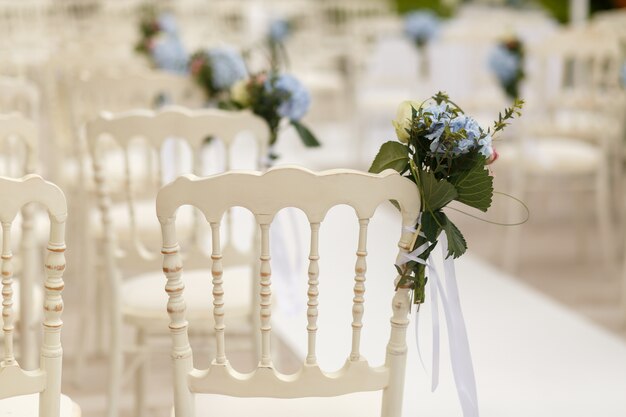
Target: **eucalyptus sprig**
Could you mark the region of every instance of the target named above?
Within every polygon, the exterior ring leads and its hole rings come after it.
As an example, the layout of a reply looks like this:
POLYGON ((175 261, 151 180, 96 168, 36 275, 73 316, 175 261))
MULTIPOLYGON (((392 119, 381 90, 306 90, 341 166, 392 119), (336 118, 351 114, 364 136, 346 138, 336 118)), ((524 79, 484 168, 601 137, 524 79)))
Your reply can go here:
POLYGON ((416 184, 421 196, 420 218, 416 220, 416 230, 411 247, 413 258, 401 265, 395 265, 400 277, 398 285, 412 284, 414 303, 423 303, 425 296, 424 290, 427 280, 425 262, 436 245, 441 232, 445 233, 448 243, 447 257, 459 258, 467 249, 467 242, 461 232, 442 210, 453 200, 485 212, 491 207, 493 195, 493 176, 485 166, 497 160, 497 153, 492 145, 493 135, 505 128, 509 120, 521 115, 523 101, 517 99, 512 106, 500 113, 492 131, 483 129, 443 92, 439 92, 425 102, 403 102, 398 109, 398 118, 393 122, 399 142, 389 141, 382 145, 370 168, 370 172, 377 173, 390 168, 395 170, 416 184))

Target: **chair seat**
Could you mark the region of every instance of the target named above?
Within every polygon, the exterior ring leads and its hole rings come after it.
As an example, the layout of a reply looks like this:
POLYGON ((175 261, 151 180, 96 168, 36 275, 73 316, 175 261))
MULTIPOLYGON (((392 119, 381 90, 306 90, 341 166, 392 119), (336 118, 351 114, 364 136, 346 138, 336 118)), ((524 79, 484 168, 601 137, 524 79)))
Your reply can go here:
MULTIPOLYGON (((0 417, 39 417, 39 394, 32 394, 8 398, 0 400, 0 417)), ((79 406, 68 397, 61 394, 60 417, 81 417, 81 410, 79 406)))
MULTIPOLYGON (((160 224, 156 216, 155 202, 153 199, 136 201, 133 205, 136 229, 140 234, 140 238, 142 242, 161 241, 161 233, 160 224)), ((129 240, 131 231, 130 222, 130 211, 128 203, 119 203, 111 205, 110 216, 114 224, 115 230, 116 239, 129 240)), ((186 236, 194 225, 193 209, 189 206, 185 206, 180 208, 177 214, 177 230, 179 230, 179 236, 186 236)), ((94 210, 91 217, 91 229, 93 236, 102 237, 102 220, 100 211, 94 210)))
POLYGON ((508 146, 504 144, 498 146, 498 151, 501 157, 500 162, 511 162, 523 163, 526 171, 533 173, 550 171, 562 174, 587 174, 596 172, 603 162, 602 148, 580 140, 567 138, 547 138, 523 144, 521 148, 515 145, 508 146))
MULTIPOLYGON (((166 330, 169 323, 169 317, 166 310, 168 297, 164 289, 166 281, 163 273, 159 271, 140 275, 126 279, 123 283, 121 288, 123 313, 126 321, 144 327, 166 330)), ((185 287, 183 295, 187 306, 186 317, 191 323, 198 322, 204 326, 208 323, 213 323, 212 302, 212 273, 208 270, 197 270, 183 271, 183 280, 185 287)), ((223 277, 224 297, 224 308, 229 319, 248 316, 251 312, 251 308, 253 273, 251 268, 246 266, 238 266, 224 269, 223 277)))
POLYGON ((382 391, 362 392, 328 398, 315 397, 291 399, 255 398, 242 398, 205 394, 196 394, 195 399, 197 416, 234 417, 248 417, 252 415, 256 417, 290 417, 294 416, 303 417, 369 417, 380 416, 382 397, 382 391))

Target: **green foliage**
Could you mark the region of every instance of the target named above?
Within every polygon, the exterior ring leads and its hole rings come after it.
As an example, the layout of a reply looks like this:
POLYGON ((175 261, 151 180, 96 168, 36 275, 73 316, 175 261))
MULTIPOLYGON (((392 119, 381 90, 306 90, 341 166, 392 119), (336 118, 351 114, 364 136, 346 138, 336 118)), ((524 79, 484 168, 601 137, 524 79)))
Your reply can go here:
POLYGON ((382 145, 371 166, 368 171, 374 173, 379 173, 387 169, 393 169, 401 173, 402 173, 408 164, 409 160, 409 152, 408 147, 398 142, 392 141, 388 141, 382 145))
POLYGON ((139 11, 140 18, 139 25, 139 39, 135 45, 135 50, 136 52, 150 57, 153 42, 155 37, 158 36, 161 30, 157 17, 157 10, 155 6, 145 5, 139 11))
POLYGON ((484 166, 484 159, 480 162, 475 164, 470 170, 464 171, 452 177, 451 181, 457 193, 457 201, 486 212, 491 205, 493 192, 493 178, 484 166))
POLYGON ((466 241, 464 237, 458 228, 446 216, 446 220, 443 226, 443 229, 446 234, 448 245, 448 251, 446 256, 449 257, 457 258, 464 254, 467 249, 467 245, 466 241))
POLYGON ((451 6, 449 6, 440 0, 394 0, 396 9, 399 13, 403 14, 413 10, 422 9, 429 9, 433 11, 442 17, 449 17, 453 14, 454 10, 451 6))
POLYGON ((292 120, 291 123, 296 130, 303 143, 307 147, 317 147, 321 146, 320 142, 316 138, 310 130, 299 121, 292 120))
POLYGON ((423 202, 423 212, 430 212, 441 209, 454 199, 458 197, 457 191, 453 185, 445 179, 437 180, 434 173, 431 171, 421 171, 419 174, 419 183, 421 187, 423 202))

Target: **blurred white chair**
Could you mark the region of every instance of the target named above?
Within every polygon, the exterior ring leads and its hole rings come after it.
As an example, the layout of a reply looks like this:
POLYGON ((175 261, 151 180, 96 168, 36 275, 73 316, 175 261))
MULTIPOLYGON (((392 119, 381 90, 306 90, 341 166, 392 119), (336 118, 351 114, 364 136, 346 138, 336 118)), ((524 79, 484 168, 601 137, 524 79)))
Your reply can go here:
MULTIPOLYGON (((35 285, 35 279, 38 274, 37 267, 40 259, 40 249, 44 246, 49 234, 47 216, 41 216, 45 213, 36 210, 32 205, 25 205, 14 223, 17 227, 13 231, 13 238, 20 246, 18 262, 15 269, 20 279, 15 284, 16 292, 19 296, 19 304, 16 304, 15 312, 20 326, 20 360, 23 367, 29 370, 35 368, 38 360, 37 344, 38 336, 38 323, 40 316, 39 306, 43 297, 41 287, 35 285)), ((25 175, 36 173, 38 166, 38 133, 37 126, 32 121, 17 113, 5 115, 0 115, 0 175, 7 177, 20 178, 25 175)))
MULTIPOLYGON (((619 109, 623 109, 623 100, 615 93, 618 81, 619 46, 616 40, 607 33, 584 28, 566 30, 531 51, 542 63, 542 71, 532 86, 537 92, 536 96, 541 102, 530 103, 525 112, 525 117, 520 120, 520 138, 515 145, 501 152, 503 163, 507 160, 513 165, 512 192, 516 197, 523 199, 529 189, 540 184, 564 179, 573 190, 593 192, 595 200, 595 214, 599 231, 598 235, 606 270, 612 271, 614 258, 614 237, 612 231, 612 213, 611 186, 612 182, 611 171, 618 168, 615 162, 616 148, 623 146, 619 140, 622 136, 623 122, 619 109)), ((521 239, 521 228, 509 228, 506 247, 506 261, 508 269, 516 269, 521 239)), ((580 240, 584 241, 585 237, 581 233, 580 240)), ((580 226, 585 223, 579 219, 580 226)))
MULTIPOLYGON (((140 416, 145 410, 145 386, 147 375, 146 361, 150 343, 147 335, 162 332, 167 328, 167 315, 163 307, 165 300, 157 270, 157 248, 154 244, 158 237, 154 232, 158 227, 154 213, 154 200, 157 188, 167 181, 164 174, 169 169, 168 177, 187 172, 204 173, 202 154, 206 138, 210 136, 223 143, 226 151, 224 169, 230 169, 231 149, 236 138, 246 131, 252 133, 257 145, 255 160, 259 162, 266 151, 270 133, 265 121, 249 112, 232 112, 212 109, 193 111, 170 107, 159 112, 136 111, 118 115, 104 114, 86 125, 87 138, 93 162, 98 205, 101 216, 100 228, 91 228, 94 237, 102 241, 97 260, 106 277, 95 277, 100 279, 97 303, 107 302, 105 308, 99 308, 97 314, 103 319, 108 315, 111 330, 109 350, 110 368, 108 416, 117 416, 120 396, 125 379, 122 373, 135 374, 135 415, 140 416), (117 194, 109 187, 110 179, 104 157, 110 147, 106 140, 112 140, 123 154, 125 177, 123 191, 117 194), (123 353, 125 349, 121 334, 123 323, 133 326, 137 333, 136 347, 131 350, 138 354, 134 361, 124 363, 123 353), (134 141, 140 138, 144 140, 140 143, 150 160, 141 165, 147 168, 147 175, 139 175, 131 164, 129 153, 134 141), (144 195, 153 195, 142 203, 135 199, 138 190, 144 195), (186 146, 178 142, 168 147, 168 140, 173 138, 183 140, 186 146), (186 148, 189 159, 185 161, 184 154, 186 148)), ((233 253, 232 260, 233 285, 250 288, 253 279, 251 250, 243 251, 235 246, 233 230, 228 226, 228 250, 233 253)), ((209 296, 204 285, 207 273, 195 273, 189 287, 194 296, 190 301, 191 320, 199 325, 198 330, 207 330, 212 317, 205 308, 204 302, 209 296)), ((192 210, 184 210, 186 236, 194 248, 187 254, 191 262, 206 262, 202 229, 198 225, 198 215, 192 210)), ((251 292, 241 291, 232 312, 241 324, 248 327, 252 321, 249 299, 251 292)), ((87 318, 83 318, 82 328, 86 330, 87 318)), ((85 308, 92 304, 86 296, 85 308)))
POLYGON ((174 363, 174 414, 178 417, 192 417, 210 412, 216 415, 247 416, 252 408, 257 416, 321 416, 373 415, 380 406, 380 391, 382 391, 382 415, 386 417, 401 417, 401 412, 406 358, 406 331, 410 306, 409 289, 401 287, 397 289, 392 302, 391 334, 387 348, 386 363, 378 368, 372 368, 360 352, 360 338, 363 325, 367 236, 368 224, 379 204, 390 199, 397 200, 402 210, 402 234, 399 244, 400 256, 408 252, 413 234, 407 230, 417 219, 420 197, 413 183, 390 170, 377 175, 348 170, 336 170, 317 173, 295 167, 273 168, 263 174, 256 172, 232 172, 205 178, 185 176, 162 188, 157 197, 157 213, 163 232, 163 270, 167 279, 166 287, 174 363), (285 207, 296 207, 306 213, 311 229, 307 314, 308 353, 300 371, 292 375, 281 374, 274 367, 270 342, 272 298, 270 251, 270 230, 275 214, 285 207), (346 303, 352 302, 352 348, 344 367, 337 372, 325 373, 318 365, 316 355, 318 304, 319 249, 318 240, 321 224, 328 210, 339 204, 348 204, 354 208, 360 225, 359 232, 353 298, 346 297, 346 303), (255 289, 259 291, 261 354, 257 368, 252 373, 243 374, 230 367, 224 342, 229 305, 223 301, 228 300, 230 289, 225 287, 232 278, 221 263, 228 260, 220 245, 220 225, 224 213, 233 206, 244 206, 253 213, 261 233, 259 264, 260 285, 255 289), (190 277, 183 274, 183 258, 176 230, 177 213, 181 205, 192 205, 200 210, 211 227, 213 239, 212 251, 213 301, 217 354, 208 369, 195 369, 188 337, 188 305, 190 277), (314 397, 338 397, 335 402, 314 397), (238 402, 232 397, 245 397, 238 402))
MULTIPOLYGON (((70 141, 65 145, 64 157, 57 159, 64 162, 57 170, 61 183, 68 194, 68 199, 72 213, 72 232, 69 238, 74 244, 77 259, 76 266, 79 271, 87 271, 89 266, 87 261, 92 242, 87 237, 91 223, 91 215, 95 200, 92 164, 87 148, 84 132, 85 123, 98 117, 99 113, 103 111, 118 112, 157 107, 164 103, 163 99, 170 103, 184 103, 199 106, 201 93, 188 77, 152 70, 122 70, 119 65, 112 67, 66 74, 67 85, 63 90, 67 96, 70 141)), ((125 182, 124 158, 122 154, 113 150, 105 160, 108 180, 107 185, 113 191, 123 190, 125 182)), ((144 181, 147 170, 145 149, 134 147, 127 153, 132 167, 136 168, 133 175, 144 175, 144 181)), ((99 331, 96 346, 102 346, 99 331)))
POLYGON ((40 176, 33 175, 18 179, 0 178, 0 219, 3 231, 2 246, 2 279, 4 352, 3 359, 0 363, 0 416, 47 417, 81 417, 80 408, 69 398, 61 394, 62 353, 61 336, 63 302, 60 294, 64 287, 63 274, 65 267, 65 223, 67 215, 67 208, 65 198, 61 190, 51 183, 45 182, 40 176), (31 371, 22 370, 15 358, 13 348, 13 343, 15 316, 13 309, 13 276, 11 230, 12 223, 19 212, 25 205, 33 202, 41 204, 48 210, 50 220, 48 252, 45 264, 46 278, 44 285, 45 295, 43 302, 43 339, 39 367, 31 371))

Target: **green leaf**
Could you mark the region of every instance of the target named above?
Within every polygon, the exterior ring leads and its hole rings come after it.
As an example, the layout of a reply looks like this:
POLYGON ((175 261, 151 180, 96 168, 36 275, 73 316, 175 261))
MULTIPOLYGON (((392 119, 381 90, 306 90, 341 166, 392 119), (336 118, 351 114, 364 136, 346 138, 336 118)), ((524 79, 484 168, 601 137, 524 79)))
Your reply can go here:
POLYGON ((432 212, 442 208, 457 197, 457 191, 453 185, 446 180, 442 180, 438 181, 435 177, 434 173, 430 171, 421 171, 419 174, 422 188, 425 208, 424 212, 428 211, 432 212))
POLYGON ((456 189, 458 196, 456 200, 469 206, 486 212, 492 203, 493 191, 493 178, 489 173, 488 169, 485 168, 483 159, 478 161, 471 169, 451 178, 452 183, 456 189))
POLYGON ((401 173, 407 166, 409 159, 409 150, 407 146, 395 141, 389 141, 382 145, 371 166, 368 171, 374 173, 379 173, 387 169, 393 169, 401 173))
POLYGON ((320 147, 321 144, 310 130, 301 123, 299 121, 291 120, 291 125, 295 128, 303 143, 307 147, 320 147))
POLYGON ((422 227, 421 231, 425 234, 427 240, 431 242, 435 242, 445 222, 446 218, 445 214, 439 210, 432 212, 426 212, 422 213, 421 222, 422 227))
POLYGON ((460 231, 446 215, 446 221, 444 225, 443 229, 446 235, 448 243, 448 250, 446 258, 452 256, 453 258, 457 258, 464 254, 467 249, 467 245, 466 241, 464 237, 460 231))

